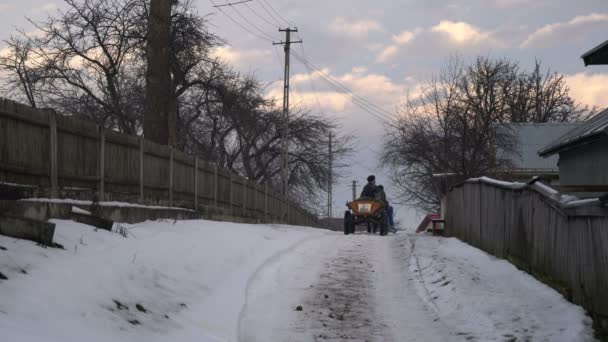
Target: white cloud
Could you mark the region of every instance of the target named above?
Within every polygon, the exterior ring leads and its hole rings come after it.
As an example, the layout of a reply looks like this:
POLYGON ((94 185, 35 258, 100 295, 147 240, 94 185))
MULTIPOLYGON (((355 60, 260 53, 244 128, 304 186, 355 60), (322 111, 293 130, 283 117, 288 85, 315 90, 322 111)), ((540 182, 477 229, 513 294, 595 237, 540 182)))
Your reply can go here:
POLYGON ((54 11, 58 9, 59 7, 56 3, 52 2, 48 2, 43 4, 39 6, 30 8, 29 11, 32 13, 45 13, 54 11))
POLYGON ((362 19, 364 20, 349 20, 343 17, 336 17, 329 26, 330 31, 336 34, 347 36, 355 38, 363 38, 367 37, 370 33, 375 32, 381 32, 385 30, 380 23, 376 21, 372 20, 362 19))
POLYGON ((414 40, 418 33, 422 32, 422 29, 417 28, 416 30, 410 31, 407 30, 400 33, 392 36, 393 44, 383 47, 376 57, 376 63, 386 63, 398 55, 401 46, 411 43, 414 40))
POLYGON ((5 58, 11 55, 11 49, 7 47, 3 47, 5 48, 0 49, 0 57, 5 58))
POLYGON ((592 13, 592 14, 581 16, 577 16, 566 22, 559 22, 546 25, 535 31, 531 34, 528 37, 521 45, 522 48, 531 46, 547 40, 553 37, 557 37, 561 40, 569 33, 568 31, 583 27, 587 25, 599 23, 608 22, 608 14, 602 13, 592 13))
POLYGON ((415 37, 418 31, 418 30, 414 31, 404 31, 399 34, 392 37, 393 41, 397 44, 402 45, 406 44, 412 41, 415 37))
POLYGON ((565 80, 570 89, 570 95, 575 99, 583 104, 591 106, 596 106, 602 108, 608 108, 608 82, 608 74, 599 74, 578 73, 571 75, 566 75, 565 80))
POLYGON ((393 58, 398 55, 399 51, 399 47, 396 45, 390 45, 386 47, 378 54, 376 58, 376 62, 379 63, 386 63, 393 58))
POLYGON ((354 67, 352 68, 352 72, 356 74, 366 73, 369 70, 366 67, 362 66, 357 66, 359 67, 354 67))
MULTIPOLYGON (((349 89, 355 94, 362 97, 389 112, 394 112, 399 103, 405 98, 410 88, 404 84, 394 82, 387 76, 371 72, 363 67, 354 67, 352 72, 334 76, 329 69, 323 69, 323 73, 329 75, 349 89)), ((360 110, 349 95, 344 94, 331 87, 316 74, 303 73, 292 75, 291 82, 298 91, 294 91, 290 96, 294 105, 300 105, 310 108, 316 108, 320 104, 324 111, 341 114, 349 114, 360 110), (315 82, 315 92, 310 86, 309 81, 315 82)), ((283 94, 281 84, 274 84, 266 95, 270 98, 281 99, 283 94)))
POLYGON ((456 22, 455 21, 443 20, 437 25, 431 28, 431 32, 438 33, 446 37, 451 41, 457 44, 477 44, 489 38, 490 34, 468 23, 462 21, 456 22))
POLYGON ((497 6, 498 5, 500 7, 509 7, 517 5, 525 4, 530 2, 530 0, 494 0, 497 6))
POLYGON ((273 53, 269 50, 250 49, 246 50, 237 50, 230 46, 222 46, 214 49, 213 55, 220 58, 228 63, 233 64, 241 65, 268 58, 273 53))

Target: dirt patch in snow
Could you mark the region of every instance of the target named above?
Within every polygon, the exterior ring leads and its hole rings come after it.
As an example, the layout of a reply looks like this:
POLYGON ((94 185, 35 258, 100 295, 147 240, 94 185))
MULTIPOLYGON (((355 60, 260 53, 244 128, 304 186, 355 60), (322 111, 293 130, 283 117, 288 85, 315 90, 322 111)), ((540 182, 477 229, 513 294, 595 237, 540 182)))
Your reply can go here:
POLYGON ((385 341, 383 336, 386 325, 378 319, 375 309, 372 291, 374 287, 372 275, 375 271, 367 256, 370 244, 347 244, 341 246, 337 257, 326 261, 324 270, 321 274, 318 282, 313 286, 315 290, 312 295, 303 306, 302 314, 305 318, 301 324, 296 325, 295 330, 299 332, 307 331, 318 341, 385 341))

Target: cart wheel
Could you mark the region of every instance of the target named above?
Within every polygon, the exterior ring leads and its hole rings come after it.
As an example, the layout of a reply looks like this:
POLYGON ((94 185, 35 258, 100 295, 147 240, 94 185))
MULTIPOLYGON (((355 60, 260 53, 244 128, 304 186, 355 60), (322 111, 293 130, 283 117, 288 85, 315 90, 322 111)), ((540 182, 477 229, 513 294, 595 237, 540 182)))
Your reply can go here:
POLYGON ((351 233, 351 229, 350 224, 352 220, 352 216, 350 212, 351 211, 345 211, 344 218, 344 233, 345 235, 349 235, 351 233))
POLYGON ((380 221, 380 235, 382 236, 384 236, 388 235, 388 216, 385 214, 384 213, 381 217, 380 221))

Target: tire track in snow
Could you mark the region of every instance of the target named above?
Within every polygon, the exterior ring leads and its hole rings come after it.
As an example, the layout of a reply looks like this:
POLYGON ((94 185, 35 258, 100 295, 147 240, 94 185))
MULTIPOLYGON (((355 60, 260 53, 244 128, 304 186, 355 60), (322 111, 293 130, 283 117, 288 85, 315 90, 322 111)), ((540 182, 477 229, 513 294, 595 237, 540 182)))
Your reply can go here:
POLYGON ((371 239, 380 237, 356 235, 345 238, 338 247, 337 256, 326 261, 312 296, 304 304, 303 319, 293 328, 295 336, 307 336, 315 341, 392 341, 384 336, 387 326, 376 312, 376 306, 374 300, 374 292, 375 286, 373 276, 375 272, 373 262, 370 258, 374 245, 370 243, 371 239))
POLYGON ((318 236, 313 236, 304 238, 297 241, 285 249, 276 253, 262 263, 249 278, 245 290, 245 299, 239 315, 237 329, 238 342, 246 340, 244 332, 243 322, 248 311, 249 307, 251 289, 254 282, 260 278, 262 272, 272 264, 277 262, 282 258, 287 255, 294 252, 299 247, 309 242, 322 239, 325 236, 322 235, 318 236))

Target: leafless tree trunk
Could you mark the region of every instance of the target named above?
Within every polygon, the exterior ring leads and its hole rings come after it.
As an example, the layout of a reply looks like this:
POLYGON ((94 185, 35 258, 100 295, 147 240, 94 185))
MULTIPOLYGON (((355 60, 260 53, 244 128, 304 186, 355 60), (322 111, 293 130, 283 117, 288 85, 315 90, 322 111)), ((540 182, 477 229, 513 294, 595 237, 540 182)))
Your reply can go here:
POLYGON ((151 0, 148 23, 147 46, 146 55, 147 61, 146 84, 146 95, 144 123, 144 136, 148 139, 159 144, 175 146, 175 110, 173 104, 171 91, 170 62, 170 36, 172 0, 151 0))

